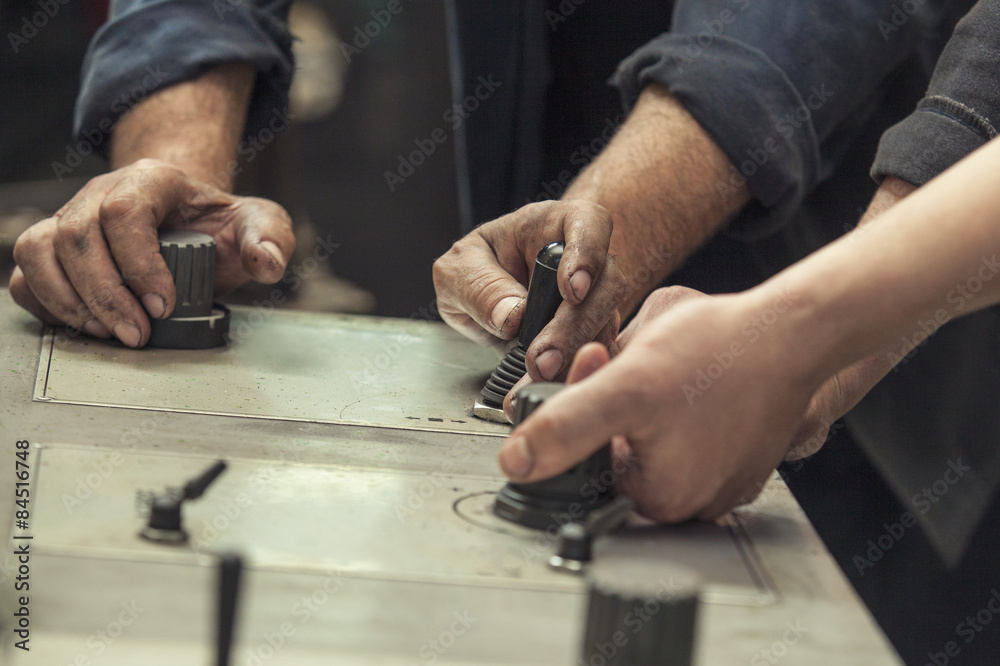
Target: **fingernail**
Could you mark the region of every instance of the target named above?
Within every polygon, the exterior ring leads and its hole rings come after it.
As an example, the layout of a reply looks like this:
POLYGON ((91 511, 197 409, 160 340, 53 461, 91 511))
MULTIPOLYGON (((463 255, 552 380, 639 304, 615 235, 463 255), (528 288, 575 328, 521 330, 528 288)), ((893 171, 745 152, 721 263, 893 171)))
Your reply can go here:
POLYGON ((547 380, 551 380, 557 375, 563 364, 563 356, 560 351, 553 349, 549 349, 538 356, 536 360, 536 365, 543 378, 547 380))
POLYGON ((587 294, 592 283, 592 278, 588 271, 584 270, 577 270, 570 279, 570 285, 573 292, 578 301, 583 301, 587 294))
POLYGON ((282 258, 282 254, 278 248, 272 241, 260 241, 259 246, 272 257, 277 264, 284 267, 284 262, 282 258))
POLYGON ((96 319, 91 319, 83 325, 82 330, 93 337, 106 338, 110 336, 110 333, 102 323, 96 319))
POLYGON ((130 323, 124 322, 120 322, 113 327, 113 334, 124 344, 130 347, 137 347, 141 338, 141 334, 139 328, 130 323))
POLYGON ((521 298, 512 296, 502 299, 493 309, 490 320, 492 324, 497 331, 501 331, 507 319, 516 306, 523 300, 521 298))
POLYGON ((141 297, 141 302, 148 313, 151 317, 159 319, 165 314, 165 302, 163 298, 157 294, 153 293, 149 293, 141 297))
POLYGON ((534 465, 534 460, 528 448, 525 437, 519 435, 506 443, 500 453, 499 460, 501 468, 508 477, 513 480, 523 479, 529 475, 534 465))

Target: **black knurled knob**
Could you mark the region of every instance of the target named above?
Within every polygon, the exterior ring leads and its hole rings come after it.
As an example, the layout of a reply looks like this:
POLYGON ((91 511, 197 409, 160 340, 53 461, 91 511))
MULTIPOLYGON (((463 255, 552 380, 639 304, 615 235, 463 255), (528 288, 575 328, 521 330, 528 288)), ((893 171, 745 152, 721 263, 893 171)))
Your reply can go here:
POLYGON ((151 336, 148 345, 154 347, 190 349, 198 349, 221 346, 225 343, 229 328, 229 310, 223 306, 213 303, 216 243, 211 236, 197 232, 178 230, 162 231, 159 238, 161 254, 174 279, 176 294, 176 304, 169 318, 163 320, 151 319, 151 336))
MULTIPOLYGON (((562 524, 582 521, 592 512, 604 506, 614 499, 614 474, 611 463, 610 443, 565 472, 545 480, 528 484, 508 483, 501 490, 492 508, 496 515, 521 525, 537 529, 555 528, 562 524)), ((544 402, 564 387, 562 383, 534 383, 521 388, 516 396, 514 425, 519 424, 544 402)))
POLYGON ((692 662, 700 583, 696 574, 682 567, 661 562, 639 561, 632 557, 597 557, 588 569, 589 596, 581 663, 611 666, 689 666, 692 662))
POLYGON ((526 374, 525 359, 526 350, 538 334, 552 319, 562 300, 558 287, 557 275, 564 248, 563 241, 555 241, 544 246, 537 255, 531 276, 517 345, 511 349, 493 372, 481 392, 482 403, 490 408, 502 410, 504 398, 514 385, 526 374))
POLYGON ((207 316, 211 314, 213 299, 215 263, 215 241, 210 235, 196 232, 177 230, 169 230, 161 233, 159 238, 161 253, 174 279, 177 295, 176 305, 171 317, 194 317, 207 316))

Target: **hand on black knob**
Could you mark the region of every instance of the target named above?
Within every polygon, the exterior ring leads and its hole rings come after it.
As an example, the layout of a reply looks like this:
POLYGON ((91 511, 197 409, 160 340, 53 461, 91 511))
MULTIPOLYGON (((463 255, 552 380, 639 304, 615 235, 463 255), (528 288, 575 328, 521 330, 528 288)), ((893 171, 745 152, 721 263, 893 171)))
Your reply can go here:
POLYGON ((528 374, 538 380, 556 379, 564 374, 576 350, 585 343, 595 339, 610 345, 616 337, 619 323, 617 308, 625 297, 626 283, 620 269, 608 252, 613 224, 610 215, 604 208, 591 201, 536 202, 479 227, 458 242, 434 263, 434 280, 441 316, 450 325, 472 339, 485 343, 496 343, 517 338, 525 315, 525 302, 530 275, 539 251, 553 240, 565 240, 565 250, 558 268, 557 285, 562 302, 551 322, 541 330, 527 349, 525 360, 528 374))

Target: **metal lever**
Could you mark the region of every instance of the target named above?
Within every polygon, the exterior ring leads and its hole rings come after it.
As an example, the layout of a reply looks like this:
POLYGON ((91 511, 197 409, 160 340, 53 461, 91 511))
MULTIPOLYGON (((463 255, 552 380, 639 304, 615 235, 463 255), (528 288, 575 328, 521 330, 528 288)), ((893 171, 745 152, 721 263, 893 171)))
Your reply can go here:
POLYGON ((584 564, 592 559, 592 543, 595 538, 611 533, 622 526, 633 509, 633 502, 627 497, 619 496, 606 505, 590 513, 584 522, 572 522, 561 525, 557 552, 549 560, 549 566, 553 569, 575 573, 581 572, 584 564))
POLYGON ((525 359, 526 351, 540 331, 551 321, 562 300, 557 281, 558 269, 564 248, 563 241, 555 241, 544 246, 538 254, 532 271, 517 345, 511 349, 490 376, 473 408, 473 416, 507 425, 508 421, 503 412, 503 401, 509 391, 526 374, 525 359))
POLYGON ((234 638, 236 619, 239 597, 240 583, 243 564, 242 558, 236 554, 225 554, 220 556, 218 570, 217 625, 216 648, 216 666, 230 666, 230 657, 234 638))
POLYGON ((183 499, 188 500, 200 498, 209 485, 213 482, 226 470, 227 466, 225 461, 219 460, 201 475, 189 481, 183 488, 183 499))
POLYGON ((147 525, 141 530, 140 535, 148 540, 164 543, 182 543, 187 541, 189 534, 183 529, 182 514, 183 502, 201 497, 209 486, 220 476, 227 466, 225 461, 219 460, 202 474, 186 483, 181 491, 169 488, 161 493, 154 493, 149 500, 150 508, 147 525))

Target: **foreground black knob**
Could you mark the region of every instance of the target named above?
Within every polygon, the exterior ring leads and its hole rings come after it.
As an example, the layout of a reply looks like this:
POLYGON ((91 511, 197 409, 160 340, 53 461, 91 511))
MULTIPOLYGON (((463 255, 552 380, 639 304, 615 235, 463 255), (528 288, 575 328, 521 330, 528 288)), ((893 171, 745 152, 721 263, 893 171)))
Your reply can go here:
POLYGON ((611 666, 689 666, 692 662, 698 601, 699 580, 694 573, 686 569, 657 562, 635 561, 635 557, 598 557, 588 570, 589 596, 581 663, 611 666))
MULTIPOLYGON (((610 445, 606 445, 588 458, 562 474, 543 481, 527 484, 508 483, 499 493, 493 508, 496 515, 521 525, 537 529, 546 529, 570 522, 582 522, 590 514, 613 500, 614 475, 611 464, 610 445)), ((534 383, 519 389, 515 406, 515 425, 519 424, 547 399, 565 387, 559 383, 534 383)))
POLYGON ((221 304, 213 304, 215 261, 215 241, 210 235, 195 232, 168 229, 160 234, 160 245, 161 253, 173 277, 177 294, 176 306, 168 319, 151 321, 151 336, 147 346, 155 347, 185 349, 201 349, 221 346, 225 344, 229 329, 230 315, 229 310, 221 304))
POLYGON ((503 402, 510 389, 526 374, 525 359, 526 351, 537 335, 552 319, 562 300, 558 287, 557 275, 564 248, 563 241, 555 241, 542 248, 537 256, 530 280, 524 315, 519 332, 518 344, 512 348, 490 376, 473 411, 474 415, 484 419, 504 423, 508 422, 503 413, 503 402))

